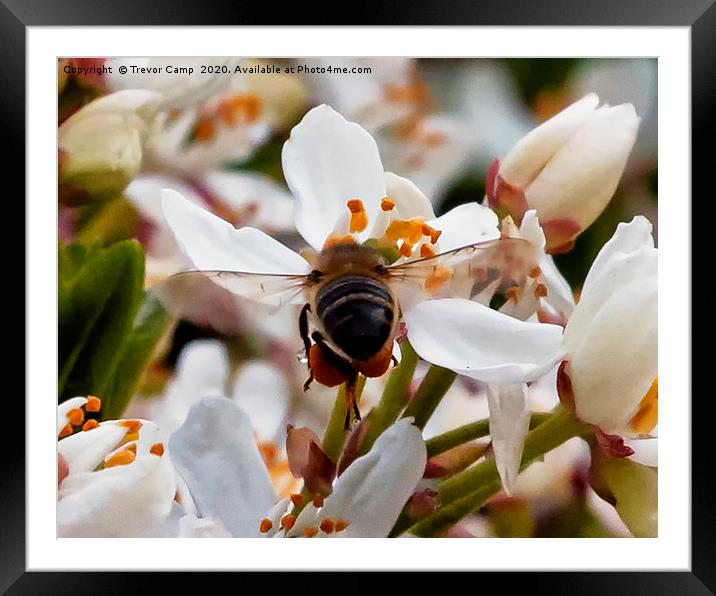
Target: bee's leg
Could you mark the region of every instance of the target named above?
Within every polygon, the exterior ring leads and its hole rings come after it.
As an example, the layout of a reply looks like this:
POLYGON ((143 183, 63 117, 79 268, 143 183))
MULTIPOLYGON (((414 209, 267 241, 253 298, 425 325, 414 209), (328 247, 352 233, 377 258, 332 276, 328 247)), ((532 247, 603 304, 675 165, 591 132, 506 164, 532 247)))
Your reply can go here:
POLYGON ((393 366, 394 367, 398 365, 399 363, 397 359, 394 355, 391 355, 391 359, 393 366))
POLYGON ((357 371, 351 369, 350 375, 345 384, 346 408, 346 415, 344 423, 344 429, 347 430, 350 428, 350 421, 351 409, 357 421, 362 419, 357 405, 356 394, 358 375, 357 371))
POLYGON ((303 385, 303 390, 304 392, 308 390, 314 378, 313 371, 311 370, 310 361, 308 357, 311 346, 311 342, 309 336, 309 332, 308 313, 311 312, 310 304, 306 303, 302 309, 299 316, 299 330, 301 338, 303 342, 307 361, 307 366, 309 370, 309 377, 303 385))

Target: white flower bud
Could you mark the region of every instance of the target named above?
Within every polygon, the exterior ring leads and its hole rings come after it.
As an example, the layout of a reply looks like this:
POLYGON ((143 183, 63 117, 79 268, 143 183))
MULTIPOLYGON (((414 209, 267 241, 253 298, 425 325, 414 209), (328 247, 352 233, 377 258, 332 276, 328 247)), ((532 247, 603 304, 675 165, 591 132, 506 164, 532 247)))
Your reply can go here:
POLYGON ((526 209, 536 209, 547 236, 548 248, 553 252, 568 245, 599 216, 613 196, 636 138, 639 118, 631 104, 598 107, 599 99, 596 94, 590 93, 521 138, 499 164, 499 169, 488 177, 488 197, 492 207, 503 207, 519 220, 526 209))
POLYGON ((564 343, 576 414, 583 421, 600 426, 606 433, 633 434, 636 430, 633 420, 657 375, 657 304, 658 300, 657 279, 658 252, 653 243, 650 223, 639 215, 628 224, 620 223, 614 235, 603 247, 592 266, 585 282, 580 299, 565 329, 564 343))
POLYGON ((120 192, 138 173, 142 160, 143 148, 152 121, 157 111, 161 97, 158 93, 142 90, 126 90, 102 97, 86 105, 65 121, 58 129, 58 143, 60 154, 59 183, 66 189, 70 189, 69 194, 78 196, 101 195, 120 192))

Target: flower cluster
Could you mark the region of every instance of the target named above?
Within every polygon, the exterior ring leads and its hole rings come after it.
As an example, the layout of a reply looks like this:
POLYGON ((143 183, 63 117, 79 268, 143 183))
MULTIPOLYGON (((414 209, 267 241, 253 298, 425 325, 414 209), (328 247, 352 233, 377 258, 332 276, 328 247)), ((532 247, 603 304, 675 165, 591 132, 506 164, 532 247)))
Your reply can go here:
MULTIPOLYGON (((111 371, 102 382, 79 369, 94 366, 81 342, 61 362, 61 402, 58 408, 58 536, 261 537, 353 537, 493 535, 541 498, 565 507, 593 499, 607 507, 609 534, 656 535, 657 411, 657 254, 651 224, 643 215, 621 223, 598 251, 576 296, 553 257, 569 251, 612 201, 635 143, 640 121, 632 104, 605 105, 591 92, 526 133, 485 170, 485 195, 442 212, 435 199, 469 154, 466 138, 455 117, 441 114, 412 60, 365 60, 378 74, 344 84, 335 78, 282 76, 273 86, 248 75, 214 76, 209 80, 143 77, 62 83, 90 86, 97 97, 64 119, 59 128, 59 197, 74 241, 92 241, 128 209, 145 256, 136 289, 109 274, 120 269, 120 255, 68 247, 60 256, 60 312, 67 313, 67 335, 85 342, 92 333, 118 340, 111 371), (377 271, 406 271, 385 284, 396 309, 382 367, 353 363, 341 347, 331 346, 317 312, 299 321, 298 306, 311 305, 324 256, 341 247, 362 247, 377 255, 377 271), (284 130, 290 131, 281 146, 279 176, 225 166, 247 161, 284 130), (171 312, 214 336, 185 343, 172 363, 170 319, 154 296, 171 312), (96 318, 73 314, 72 306, 93 274, 106 282, 90 294, 97 297, 96 318), (137 297, 121 332, 103 323, 109 308, 131 303, 128 292, 137 297), (462 254, 493 254, 487 266, 462 254), (363 420, 346 426, 359 404, 363 420), (340 386, 334 403, 326 386, 340 386), (95 322, 75 332, 79 319, 95 322)), ((147 58, 145 66, 161 66, 162 61, 147 58)))

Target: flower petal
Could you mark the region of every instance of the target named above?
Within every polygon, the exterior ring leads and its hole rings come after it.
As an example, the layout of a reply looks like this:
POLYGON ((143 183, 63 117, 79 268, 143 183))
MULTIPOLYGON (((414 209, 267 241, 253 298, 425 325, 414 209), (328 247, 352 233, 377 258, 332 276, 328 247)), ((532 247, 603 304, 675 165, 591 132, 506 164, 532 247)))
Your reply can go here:
POLYGON ((562 330, 559 326, 545 324, 524 322, 492 310, 476 302, 458 299, 427 300, 418 304, 407 312, 405 318, 408 328, 408 336, 416 352, 424 359, 430 362, 483 381, 498 383, 519 383, 536 379, 552 368, 561 355, 562 330))
POLYGON ((112 421, 101 423, 99 427, 86 431, 78 432, 63 439, 58 442, 58 453, 64 457, 71 475, 92 471, 102 462, 106 455, 112 451, 122 440, 128 430, 112 421))
POLYGON ((500 175, 511 184, 524 188, 533 180, 548 161, 556 152, 577 130, 591 116, 598 105, 599 99, 596 94, 590 93, 539 126, 520 139, 500 163, 500 175))
POLYGON ((397 175, 391 172, 385 172, 386 193, 395 203, 395 209, 397 212, 397 217, 401 219, 408 219, 416 217, 422 217, 427 220, 435 218, 433 207, 430 201, 425 195, 411 180, 397 175))
POLYGON ((130 537, 146 535, 147 529, 151 527, 159 528, 170 514, 175 493, 174 474, 171 464, 166 456, 145 455, 130 464, 106 468, 97 472, 88 472, 67 476, 60 486, 57 507, 58 537, 130 537))
POLYGON ((542 272, 542 278, 546 285, 548 290, 548 295, 547 302, 568 318, 571 314, 575 306, 574 295, 570 286, 557 267, 551 255, 544 255, 540 260, 539 265, 542 272))
POLYGON ((439 217, 427 222, 429 226, 442 232, 438 240, 440 252, 447 251, 474 243, 496 239, 500 237, 497 215, 489 208, 476 203, 467 203, 456 207, 439 217))
POLYGON ((357 124, 345 120, 342 116, 326 105, 321 105, 309 111, 300 123, 292 129, 290 138, 284 145, 282 153, 283 169, 288 185, 295 197, 295 223, 298 231, 310 245, 319 251, 332 230, 339 216, 347 210, 346 202, 350 199, 357 198, 363 201, 370 222, 378 213, 381 199, 386 193, 383 168, 375 141, 366 131, 357 124))
POLYGON ((654 467, 658 467, 658 437, 651 437, 647 438, 634 438, 636 439, 625 438, 624 443, 631 448, 635 452, 628 458, 635 462, 647 466, 654 467))
POLYGON ((168 386, 164 398, 155 408, 153 417, 166 432, 170 433, 177 429, 185 420, 192 405, 205 397, 223 396, 226 391, 226 384, 229 372, 229 363, 227 351, 222 342, 215 340, 196 340, 187 344, 180 354, 176 368, 176 374, 168 386))
POLYGON ((231 534, 224 528, 220 520, 213 518, 198 518, 193 515, 186 515, 179 520, 179 538, 231 538, 231 534))
POLYGON ((174 233, 181 249, 197 269, 208 270, 244 271, 258 273, 303 274, 308 272, 308 263, 299 255, 264 233, 252 228, 244 228, 237 230, 229 223, 185 199, 176 191, 165 189, 162 193, 162 205, 165 217, 174 233))
POLYGON ((489 384, 487 394, 490 412, 490 433, 497 467, 504 491, 508 496, 513 494, 515 484, 520 467, 525 437, 528 433, 531 413, 527 402, 527 384, 521 384, 501 385, 489 384))
POLYGON ((192 407, 186 421, 170 438, 170 453, 177 469, 184 479, 193 497, 201 517, 218 517, 229 532, 236 537, 249 537, 257 535, 260 521, 275 502, 275 494, 270 478, 254 441, 250 420, 236 405, 232 400, 225 398, 206 398, 192 407))
POLYGON ((423 474, 426 462, 426 450, 420 431, 412 424, 413 418, 404 418, 395 423, 380 436, 367 454, 355 460, 336 481, 333 492, 327 499, 319 515, 320 519, 329 518, 334 520, 342 518, 349 522, 348 528, 337 536, 364 537, 387 537, 398 516, 423 474))
POLYGON ((238 406, 249 416, 253 429, 259 440, 283 444, 286 433, 285 429, 288 410, 289 390, 282 372, 279 368, 264 361, 252 361, 243 365, 237 374, 231 395, 238 406))

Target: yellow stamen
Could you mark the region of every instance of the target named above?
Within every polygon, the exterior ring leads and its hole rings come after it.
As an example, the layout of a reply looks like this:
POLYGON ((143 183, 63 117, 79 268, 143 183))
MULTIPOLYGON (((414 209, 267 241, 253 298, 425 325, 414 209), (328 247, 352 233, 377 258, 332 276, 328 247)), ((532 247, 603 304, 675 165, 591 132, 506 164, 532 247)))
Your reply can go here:
POLYGON ((344 530, 349 526, 348 521, 342 518, 338 518, 335 523, 335 530, 336 532, 340 532, 344 530))
POLYGON ((447 282, 453 277, 453 271, 451 268, 442 266, 436 266, 431 274, 425 279, 425 289, 430 295, 434 294, 447 282))
POLYGON ((68 423, 60 430, 59 437, 59 438, 63 438, 72 434, 73 432, 72 424, 68 423))
POLYGON ((129 448, 115 453, 106 460, 105 461, 105 468, 113 467, 121 465, 126 465, 131 463, 135 460, 136 454, 129 448))
POLYGON ((351 199, 347 201, 347 206, 351 214, 349 230, 352 233, 360 232, 366 229, 368 224, 368 219, 363 202, 359 199, 351 199))
POLYGON ((80 408, 72 408, 67 414, 67 418, 73 426, 80 426, 84 421, 84 411, 80 408))
POLYGON ((272 528, 273 527, 273 523, 270 519, 264 518, 260 523, 259 529, 261 533, 265 533, 269 532, 272 528))
POLYGON ((159 442, 152 445, 149 451, 151 454, 156 455, 160 457, 164 454, 164 447, 163 443, 159 442))
POLYGON ((93 429, 99 427, 99 422, 95 419, 88 419, 84 424, 82 428, 83 431, 88 431, 93 429))
POLYGON ((541 273, 541 269, 539 266, 535 266, 530 270, 529 275, 530 278, 536 278, 540 276, 542 272, 541 273))
POLYGON ((312 503, 315 508, 319 508, 323 506, 324 502, 324 500, 323 496, 319 494, 315 494, 312 499, 312 503))
POLYGON ((536 286, 534 291, 535 293, 535 297, 539 298, 546 297, 548 294, 548 290, 545 284, 540 283, 536 286))
POLYGON ((436 250, 429 244, 422 243, 420 247, 420 251, 419 253, 421 258, 428 258, 433 256, 436 254, 436 250))
POLYGON ((101 408, 101 400, 97 397, 92 395, 88 395, 86 399, 87 399, 87 403, 85 405, 85 410, 88 412, 99 412, 101 408))
POLYGON ((319 525, 322 532, 329 534, 333 533, 335 526, 334 521, 330 518, 324 518, 319 525))
POLYGON ((393 210, 395 206, 395 202, 389 197, 386 196, 381 199, 381 209, 384 211, 388 212, 393 210))
POLYGON ((434 148, 439 147, 445 143, 448 137, 445 134, 437 132, 429 132, 424 135, 424 144, 429 148, 434 148))
POLYGON ((303 536, 307 538, 311 538, 316 536, 318 533, 318 528, 314 527, 308 527, 303 530, 303 536))
POLYGON ((290 499, 294 505, 294 506, 298 507, 302 505, 304 501, 304 496, 301 494, 295 493, 290 494, 290 499))
POLYGON ((634 431, 640 434, 648 434, 654 429, 658 421, 658 377, 656 377, 650 388, 642 399, 637 412, 631 420, 631 426, 634 431))
POLYGON ((385 85, 385 97, 388 102, 399 102, 418 103, 426 100, 429 96, 429 90, 426 84, 421 82, 417 82, 404 85, 392 84, 385 85))
POLYGON ((281 517, 281 527, 287 531, 291 529, 294 525, 296 521, 296 516, 291 514, 281 517))

